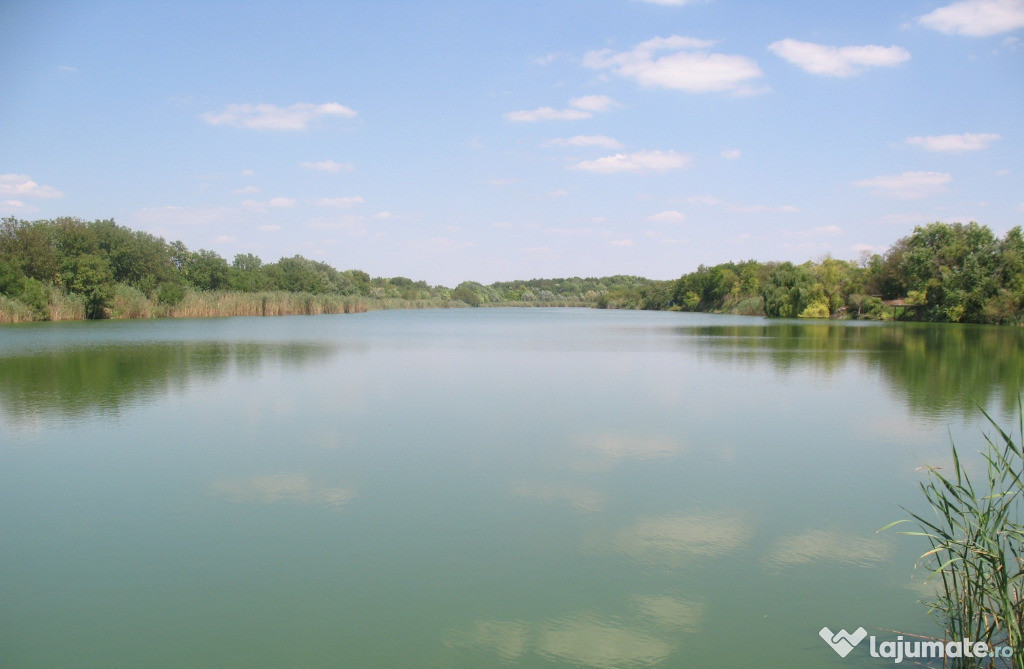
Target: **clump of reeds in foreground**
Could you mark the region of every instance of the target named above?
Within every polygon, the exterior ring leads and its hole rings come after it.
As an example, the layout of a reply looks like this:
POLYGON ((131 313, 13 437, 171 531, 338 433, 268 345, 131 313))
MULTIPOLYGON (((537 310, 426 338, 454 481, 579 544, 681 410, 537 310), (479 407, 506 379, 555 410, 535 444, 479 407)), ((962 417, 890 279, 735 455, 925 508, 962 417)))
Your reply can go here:
POLYGON ((986 446, 981 452, 986 464, 986 478, 982 484, 972 481, 961 461, 955 443, 952 447, 953 471, 945 475, 938 468, 928 467, 928 479, 920 485, 934 513, 922 515, 910 513, 922 531, 902 533, 927 538, 932 548, 922 556, 924 566, 932 572, 929 578, 937 581, 935 598, 924 602, 945 628, 946 639, 984 641, 991 646, 1007 645, 1013 648, 1012 665, 1001 659, 998 666, 993 659, 960 658, 953 667, 1009 666, 1024 669, 1024 589, 1024 526, 1022 520, 1024 485, 1024 451, 1020 442, 1024 431, 1024 412, 1022 408, 1016 437, 1003 430, 986 412, 982 411, 998 436, 985 435, 986 446))

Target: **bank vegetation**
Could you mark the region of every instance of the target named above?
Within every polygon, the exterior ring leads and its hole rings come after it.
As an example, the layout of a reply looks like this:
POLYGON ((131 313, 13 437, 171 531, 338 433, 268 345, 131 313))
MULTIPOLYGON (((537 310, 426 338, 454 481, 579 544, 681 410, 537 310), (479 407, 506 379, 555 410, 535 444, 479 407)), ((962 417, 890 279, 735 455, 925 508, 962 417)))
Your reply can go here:
POLYGON ((625 275, 595 278, 536 279, 482 284, 468 280, 452 288, 401 277, 372 277, 361 269, 338 270, 326 263, 298 255, 267 263, 253 254, 238 254, 230 262, 211 250, 190 250, 180 241, 173 242, 105 220, 91 221, 67 217, 29 222, 13 218, 0 219, 0 322, 113 318, 256 316, 361 312, 375 309, 504 306, 584 306, 606 308, 696 311, 790 318, 853 318, 1020 324, 1024 318, 1024 236, 1018 226, 999 239, 987 227, 974 223, 935 223, 917 228, 885 252, 850 261, 827 257, 801 264, 748 260, 701 267, 674 280, 660 281, 625 275))

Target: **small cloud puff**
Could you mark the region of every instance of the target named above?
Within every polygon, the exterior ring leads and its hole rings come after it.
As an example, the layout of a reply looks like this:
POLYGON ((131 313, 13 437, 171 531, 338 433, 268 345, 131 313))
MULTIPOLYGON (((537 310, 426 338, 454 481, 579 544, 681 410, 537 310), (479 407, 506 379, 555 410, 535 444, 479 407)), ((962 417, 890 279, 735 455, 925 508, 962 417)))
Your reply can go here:
POLYGON ((674 35, 666 38, 654 38, 636 45, 632 50, 616 53, 608 49, 592 51, 584 55, 583 65, 592 69, 608 70, 620 76, 634 80, 642 86, 680 90, 693 93, 714 92, 731 92, 738 95, 747 95, 761 92, 750 84, 764 75, 755 61, 744 56, 713 53, 709 51, 714 41, 674 35))
POLYGON ((621 153, 577 163, 573 168, 581 170, 600 173, 637 172, 660 172, 689 167, 692 163, 692 158, 688 155, 678 153, 674 151, 641 151, 628 154, 621 153))
POLYGON ((960 153, 986 149, 993 142, 1002 138, 999 134, 989 133, 974 134, 969 132, 962 134, 956 134, 933 136, 911 137, 904 141, 909 145, 918 146, 928 151, 935 152, 960 153))
POLYGON ((977 37, 991 36, 1024 27, 1024 0, 960 0, 921 16, 918 20, 921 25, 948 34, 958 34, 977 37))
POLYGON ((860 73, 869 67, 891 67, 909 60, 911 56, 906 50, 898 46, 885 47, 874 45, 840 47, 804 42, 787 38, 773 43, 768 47, 772 52, 809 73, 837 77, 849 77, 860 73))
POLYGON ((270 104, 229 104, 221 112, 207 112, 202 115, 203 120, 212 125, 224 125, 241 128, 279 130, 305 130, 315 120, 325 117, 353 118, 358 115, 356 111, 335 102, 323 103, 325 104, 296 103, 287 107, 280 107, 270 104))

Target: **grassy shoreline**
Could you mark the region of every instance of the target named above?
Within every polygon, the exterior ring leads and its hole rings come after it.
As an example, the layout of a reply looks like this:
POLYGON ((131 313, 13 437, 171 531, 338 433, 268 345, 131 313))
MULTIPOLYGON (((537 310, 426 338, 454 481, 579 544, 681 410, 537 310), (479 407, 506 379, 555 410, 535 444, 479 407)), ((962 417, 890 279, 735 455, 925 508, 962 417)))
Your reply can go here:
MULTIPOLYGON (((182 299, 174 305, 163 304, 139 291, 122 286, 105 312, 106 319, 189 318, 227 317, 236 316, 273 316, 363 313, 369 311, 395 309, 462 308, 468 306, 461 301, 436 298, 424 299, 381 298, 325 294, 295 293, 280 291, 252 293, 233 291, 187 291, 182 299)), ((78 296, 54 289, 46 309, 37 309, 0 295, 0 324, 52 321, 87 320, 86 302, 78 296)))

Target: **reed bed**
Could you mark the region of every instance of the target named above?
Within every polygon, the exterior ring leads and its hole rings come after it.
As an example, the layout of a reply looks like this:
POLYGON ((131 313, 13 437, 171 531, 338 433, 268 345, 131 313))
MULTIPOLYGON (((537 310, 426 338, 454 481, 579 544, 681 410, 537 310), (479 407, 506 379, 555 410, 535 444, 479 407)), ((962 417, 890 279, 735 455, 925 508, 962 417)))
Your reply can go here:
MULTIPOLYGON (((130 286, 118 285, 114 297, 104 311, 105 317, 116 319, 177 318, 205 318, 209 317, 350 314, 378 310, 401 309, 456 308, 467 307, 462 301, 436 298, 426 299, 379 298, 347 295, 276 292, 249 293, 241 292, 208 292, 186 291, 182 299, 175 304, 160 303, 156 296, 149 296, 130 286)), ((85 320, 87 308, 82 297, 56 288, 51 288, 46 313, 40 313, 24 303, 0 295, 0 323, 15 323, 45 320, 85 320)))
POLYGON ((952 444, 953 468, 947 476, 937 468, 928 468, 928 479, 920 485, 933 513, 929 515, 910 514, 921 530, 904 534, 926 537, 932 548, 922 556, 931 574, 929 578, 938 580, 936 597, 925 602, 943 625, 947 639, 957 640, 965 638, 1013 648, 1013 660, 961 658, 952 666, 963 667, 1011 666, 1017 669, 1024 669, 1024 509, 1024 451, 1020 442, 1024 433, 1024 411, 1018 402, 1020 416, 1017 435, 1013 436, 998 426, 987 413, 983 412, 997 436, 985 435, 986 446, 981 454, 985 461, 986 475, 982 485, 975 485, 962 463, 956 446, 952 444))
POLYGON ((279 292, 255 293, 227 292, 188 292, 182 301, 176 305, 163 307, 153 315, 180 318, 193 318, 235 316, 265 316, 347 314, 386 309, 444 308, 462 305, 453 301, 437 300, 406 300, 394 298, 371 298, 359 296, 279 292))
POLYGON ((34 310, 28 306, 22 303, 0 295, 0 323, 6 324, 15 323, 28 322, 38 320, 38 316, 34 310))

